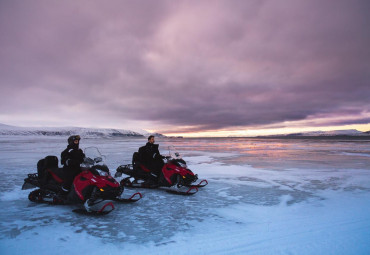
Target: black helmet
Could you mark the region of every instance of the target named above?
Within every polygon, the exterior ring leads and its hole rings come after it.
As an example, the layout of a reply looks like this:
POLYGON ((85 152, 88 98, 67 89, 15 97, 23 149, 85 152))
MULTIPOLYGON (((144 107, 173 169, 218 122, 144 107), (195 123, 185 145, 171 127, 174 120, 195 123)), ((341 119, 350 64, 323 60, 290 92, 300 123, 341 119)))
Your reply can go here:
POLYGON ((79 135, 72 135, 74 136, 70 136, 68 139, 68 145, 73 146, 74 145, 74 141, 77 140, 79 141, 81 138, 79 135))

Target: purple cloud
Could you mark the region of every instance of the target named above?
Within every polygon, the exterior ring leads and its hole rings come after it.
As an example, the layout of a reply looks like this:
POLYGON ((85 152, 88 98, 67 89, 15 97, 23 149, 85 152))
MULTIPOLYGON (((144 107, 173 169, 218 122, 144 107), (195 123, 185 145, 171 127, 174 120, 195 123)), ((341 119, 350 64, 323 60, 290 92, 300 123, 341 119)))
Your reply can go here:
POLYGON ((367 122, 370 109, 370 49, 369 16, 370 6, 367 1, 286 1, 282 4, 275 1, 111 1, 103 3, 87 1, 34 1, 28 3, 19 1, 1 1, 0 6, 0 80, 2 92, 0 96, 0 122, 6 122, 11 117, 13 121, 48 123, 77 123, 86 126, 101 126, 102 122, 116 126, 144 122, 167 131, 194 131, 269 125, 280 125, 285 121, 298 121, 321 116, 343 116, 342 120, 328 121, 325 125, 367 122), (356 120, 346 118, 348 110, 354 116, 359 116, 356 120))

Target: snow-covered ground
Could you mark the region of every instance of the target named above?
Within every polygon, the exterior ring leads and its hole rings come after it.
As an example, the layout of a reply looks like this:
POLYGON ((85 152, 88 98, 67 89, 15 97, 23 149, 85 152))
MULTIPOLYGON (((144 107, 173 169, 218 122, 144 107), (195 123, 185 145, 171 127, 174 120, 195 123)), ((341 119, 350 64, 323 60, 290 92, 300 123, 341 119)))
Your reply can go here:
MULTIPOLYGON (((65 147, 67 138, 51 137, 1 136, 0 141, 0 171, 3 177, 0 189, 0 254, 292 254, 370 254, 370 141, 294 140, 230 138, 208 139, 157 139, 162 154, 167 154, 166 147, 172 144, 178 149, 192 170, 209 181, 209 185, 194 195, 187 197, 174 195, 158 190, 139 190, 145 195, 142 200, 133 204, 116 204, 116 210, 104 217, 90 217, 73 214, 71 206, 50 206, 31 203, 27 198, 29 190, 22 191, 21 186, 27 173, 35 172, 37 160, 47 155, 58 155, 65 147)), ((129 163, 133 152, 146 142, 145 138, 81 139, 81 147, 97 146, 106 157, 106 161, 113 174, 120 164, 129 163)), ((138 190, 125 189, 127 195, 138 190)))

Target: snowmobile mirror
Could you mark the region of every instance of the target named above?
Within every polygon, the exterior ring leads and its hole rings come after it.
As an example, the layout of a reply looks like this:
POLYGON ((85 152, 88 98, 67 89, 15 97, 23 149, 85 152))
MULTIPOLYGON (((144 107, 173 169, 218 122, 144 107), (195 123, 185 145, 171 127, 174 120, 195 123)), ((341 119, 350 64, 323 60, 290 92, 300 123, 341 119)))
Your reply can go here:
POLYGON ((94 159, 95 163, 103 162, 102 161, 102 157, 98 157, 94 159))

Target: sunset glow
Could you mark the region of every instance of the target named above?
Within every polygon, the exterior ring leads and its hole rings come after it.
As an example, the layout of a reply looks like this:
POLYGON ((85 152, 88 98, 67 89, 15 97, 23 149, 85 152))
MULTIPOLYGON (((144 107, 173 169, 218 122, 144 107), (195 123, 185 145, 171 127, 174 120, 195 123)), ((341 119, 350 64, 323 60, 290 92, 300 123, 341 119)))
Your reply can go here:
POLYGON ((31 2, 1 1, 0 7, 0 55, 0 123, 21 126, 70 126, 127 129, 145 129, 171 136, 250 136, 345 129, 370 130, 370 60, 369 5, 367 1, 271 1, 127 1, 92 2, 88 1, 36 1, 31 2))

